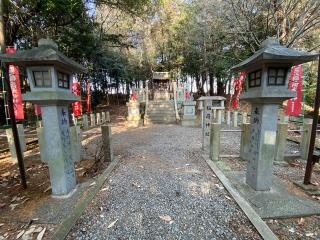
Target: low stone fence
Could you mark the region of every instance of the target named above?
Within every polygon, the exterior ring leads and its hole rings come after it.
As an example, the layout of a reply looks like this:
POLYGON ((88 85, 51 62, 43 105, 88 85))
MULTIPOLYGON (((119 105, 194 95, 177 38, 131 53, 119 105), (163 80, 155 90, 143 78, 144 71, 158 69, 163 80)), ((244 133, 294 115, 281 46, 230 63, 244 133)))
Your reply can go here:
MULTIPOLYGON (((90 113, 90 123, 88 120, 88 115, 84 114, 77 119, 73 118, 73 122, 75 126, 70 126, 70 137, 72 158, 74 162, 80 161, 82 158, 82 146, 81 142, 84 135, 88 136, 88 134, 83 134, 82 132, 94 127, 110 123, 110 116, 109 112, 101 112, 97 113, 90 113), (78 125, 79 121, 82 124, 78 125)), ((33 137, 38 139, 38 143, 40 151, 40 156, 42 161, 46 162, 50 153, 50 151, 47 147, 45 140, 44 131, 43 127, 36 128, 36 133, 31 133, 25 132, 24 128, 22 124, 17 124, 18 131, 21 149, 23 153, 26 149, 26 137, 33 137)), ((7 139, 8 144, 11 155, 12 162, 17 162, 16 151, 12 131, 12 129, 6 129, 6 135, 1 135, 0 137, 7 139)), ((102 129, 106 129, 107 124, 106 126, 102 126, 102 129)), ((111 129, 107 131, 109 131, 111 137, 111 129)), ((107 137, 102 138, 106 141, 107 137)), ((102 130, 103 133, 107 130, 102 130)), ((108 151, 111 152, 110 148, 108 151)), ((106 142, 106 147, 108 144, 106 142)), ((107 147, 104 149, 108 149, 107 147)))
MULTIPOLYGON (((306 160, 308 156, 309 145, 310 141, 312 125, 312 119, 305 119, 302 128, 298 129, 288 129, 288 122, 279 122, 278 125, 276 139, 276 149, 274 158, 275 162, 285 162, 285 151, 287 143, 288 137, 289 132, 301 133, 301 140, 299 144, 300 151, 300 155, 299 155, 302 160, 306 160)), ((218 161, 221 157, 220 152, 220 136, 222 132, 228 133, 229 132, 241 132, 240 153, 238 157, 244 160, 247 160, 250 141, 250 123, 243 123, 240 125, 240 129, 222 129, 223 125, 219 123, 211 123, 210 142, 210 159, 214 161, 218 161)))

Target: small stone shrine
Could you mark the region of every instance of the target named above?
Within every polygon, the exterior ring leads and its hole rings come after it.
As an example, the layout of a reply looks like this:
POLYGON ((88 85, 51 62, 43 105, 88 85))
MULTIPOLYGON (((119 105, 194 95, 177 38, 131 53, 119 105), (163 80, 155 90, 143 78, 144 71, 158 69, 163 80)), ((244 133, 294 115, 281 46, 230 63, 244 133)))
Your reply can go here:
POLYGON ((248 89, 240 95, 240 100, 244 100, 250 102, 252 106, 250 130, 250 137, 247 158, 247 162, 246 183, 255 190, 260 191, 270 190, 272 186, 273 168, 273 162, 275 154, 275 148, 277 128, 278 110, 279 105, 285 100, 295 97, 295 93, 288 90, 288 82, 291 66, 310 61, 317 58, 317 54, 313 54, 292 49, 280 45, 278 39, 270 38, 263 42, 260 49, 250 57, 232 68, 235 71, 245 71, 247 74, 246 82, 248 89))
POLYGON ((53 196, 64 196, 69 194, 75 189, 76 183, 76 176, 71 151, 69 116, 68 106, 73 102, 79 101, 79 97, 71 93, 71 89, 72 73, 86 72, 85 68, 68 58, 59 51, 56 43, 49 39, 39 39, 38 46, 29 50, 19 51, 13 54, 0 54, 1 61, 15 65, 26 67, 28 78, 30 85, 31 91, 23 95, 23 100, 36 104, 41 106, 42 116, 44 127, 45 144, 47 144, 47 152, 49 171, 53 196))
POLYGON ((148 82, 148 88, 147 99, 148 103, 146 105, 146 114, 144 117, 144 124, 169 124, 176 123, 177 120, 176 115, 174 99, 174 94, 176 82, 171 79, 169 72, 154 72, 152 81, 148 82))
POLYGON ((203 96, 198 99, 199 103, 199 109, 202 111, 201 116, 202 136, 203 134, 202 143, 202 147, 205 152, 205 153, 209 153, 210 137, 210 128, 211 124, 213 121, 213 110, 219 110, 219 111, 224 109, 224 104, 225 98, 221 96, 203 96))

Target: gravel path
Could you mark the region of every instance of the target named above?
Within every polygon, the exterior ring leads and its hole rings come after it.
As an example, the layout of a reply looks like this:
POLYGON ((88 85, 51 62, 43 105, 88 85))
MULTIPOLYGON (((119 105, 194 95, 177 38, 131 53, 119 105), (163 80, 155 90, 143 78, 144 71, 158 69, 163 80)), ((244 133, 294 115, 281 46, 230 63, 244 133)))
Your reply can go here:
POLYGON ((197 128, 186 128, 174 125, 155 125, 150 127, 135 129, 126 129, 120 126, 113 128, 114 153, 121 159, 121 163, 103 187, 69 234, 68 239, 261 239, 245 215, 237 205, 201 157, 201 130, 197 128))

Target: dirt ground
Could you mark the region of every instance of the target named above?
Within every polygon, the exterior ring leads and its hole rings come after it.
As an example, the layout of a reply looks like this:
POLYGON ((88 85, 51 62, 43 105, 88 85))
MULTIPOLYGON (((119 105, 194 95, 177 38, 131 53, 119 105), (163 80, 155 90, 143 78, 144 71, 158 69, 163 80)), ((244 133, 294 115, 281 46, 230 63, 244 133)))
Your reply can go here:
MULTIPOLYGON (((36 143, 27 146, 27 149, 24 153, 24 161, 28 187, 24 190, 21 186, 18 165, 12 161, 11 157, 9 152, 0 153, 0 240, 5 239, 16 239, 20 232, 35 228, 33 236, 35 240, 40 232, 45 229, 45 234, 43 239, 47 239, 55 229, 56 226, 52 224, 39 224, 37 219, 32 219, 32 215, 37 208, 51 197, 51 192, 48 168, 46 163, 41 162, 38 145, 36 143)), ((98 135, 96 140, 88 142, 86 139, 94 137, 94 135, 84 137, 84 159, 80 162, 76 163, 75 167, 77 178, 77 182, 81 183, 93 178, 104 170, 106 166, 100 167, 95 164, 97 158, 96 154, 99 147, 101 137, 98 135)), ((112 122, 119 124, 125 120, 126 107, 115 107, 109 109, 112 122)), ((3 148, 8 147, 4 143, 3 148)))

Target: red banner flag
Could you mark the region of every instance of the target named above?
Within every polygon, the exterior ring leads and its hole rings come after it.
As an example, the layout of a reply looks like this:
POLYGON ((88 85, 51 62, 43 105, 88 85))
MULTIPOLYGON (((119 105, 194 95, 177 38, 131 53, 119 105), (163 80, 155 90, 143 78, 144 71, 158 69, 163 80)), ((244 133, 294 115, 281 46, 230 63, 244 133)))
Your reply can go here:
MULTIPOLYGON (((81 115, 81 102, 79 101, 72 103, 73 111, 74 116, 76 117, 81 115)), ((72 93, 80 97, 80 86, 79 82, 73 82, 72 85, 72 93)))
POLYGON ((90 80, 88 80, 87 83, 87 90, 86 105, 86 112, 90 112, 91 110, 91 91, 90 80))
MULTIPOLYGON (((21 90, 20 83, 19 68, 13 65, 9 65, 9 79, 12 92, 14 109, 14 114, 16 119, 18 120, 22 120, 24 119, 24 115, 23 108, 21 90)), ((7 47, 9 48, 6 48, 6 53, 14 53, 16 52, 15 48, 11 47, 7 47)))
POLYGON ((244 72, 240 72, 240 77, 235 79, 233 83, 232 90, 233 93, 234 91, 234 97, 233 97, 230 92, 229 105, 229 109, 231 106, 231 101, 232 103, 232 108, 234 109, 238 109, 239 105, 239 99, 245 79, 246 73, 244 72))
POLYGON ((41 107, 40 106, 35 104, 34 106, 35 110, 35 114, 38 116, 41 116, 42 111, 41 113, 41 107))
POLYGON ((302 79, 303 73, 303 67, 300 63, 300 65, 294 66, 291 69, 289 80, 289 90, 296 92, 296 97, 289 100, 288 100, 287 104, 286 115, 289 116, 298 116, 301 114, 302 102, 302 95, 303 83, 302 79))

